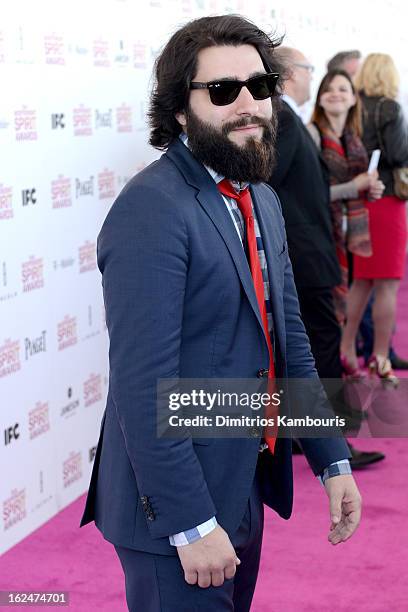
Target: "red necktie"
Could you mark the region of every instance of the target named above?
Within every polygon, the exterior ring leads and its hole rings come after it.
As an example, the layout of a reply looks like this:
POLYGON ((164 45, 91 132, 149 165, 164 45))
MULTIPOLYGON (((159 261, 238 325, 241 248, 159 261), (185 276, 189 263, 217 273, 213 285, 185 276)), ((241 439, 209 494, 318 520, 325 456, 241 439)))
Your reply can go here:
MULTIPOLYGON (((273 394, 275 390, 275 368, 273 352, 268 326, 264 289, 264 284, 257 246, 251 196, 248 187, 244 189, 238 194, 228 180, 224 179, 217 185, 220 192, 225 195, 236 200, 237 204, 245 222, 246 237, 248 248, 249 264, 262 321, 268 348, 269 356, 268 387, 268 394, 273 394)), ((273 428, 273 435, 270 435, 271 428, 269 428, 268 433, 265 437, 269 450, 273 453, 275 448, 277 428, 275 419, 275 427, 273 428)), ((266 417, 276 417, 276 409, 271 405, 266 407, 266 417)))

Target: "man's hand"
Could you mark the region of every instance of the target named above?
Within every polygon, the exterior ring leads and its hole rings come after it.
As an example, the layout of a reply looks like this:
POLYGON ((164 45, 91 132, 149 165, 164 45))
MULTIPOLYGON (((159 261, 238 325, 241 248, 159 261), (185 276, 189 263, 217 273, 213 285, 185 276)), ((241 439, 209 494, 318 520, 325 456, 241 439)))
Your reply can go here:
POLYGON ((327 479, 325 483, 325 488, 329 498, 330 506, 330 516, 331 520, 330 531, 328 539, 333 545, 346 541, 354 532, 359 525, 361 514, 362 499, 354 479, 352 475, 339 475, 327 479))
POLYGON ((238 558, 226 532, 217 524, 216 528, 207 535, 193 543, 177 547, 177 551, 183 568, 186 582, 192 585, 197 584, 203 588, 211 586, 220 586, 225 582, 223 580, 232 578, 236 572, 236 568, 241 562, 238 558))

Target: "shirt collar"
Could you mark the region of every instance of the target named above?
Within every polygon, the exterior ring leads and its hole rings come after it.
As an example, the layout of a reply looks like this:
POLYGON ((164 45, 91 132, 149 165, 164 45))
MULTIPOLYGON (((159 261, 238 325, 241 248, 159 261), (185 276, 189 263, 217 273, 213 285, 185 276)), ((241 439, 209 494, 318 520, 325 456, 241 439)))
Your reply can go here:
MULTIPOLYGON (((208 166, 204 166, 217 185, 223 180, 226 178, 208 166)), ((245 189, 249 186, 249 183, 240 182, 230 180, 231 183, 237 193, 245 189)), ((188 138, 185 132, 181 132, 179 136, 180 139, 187 148, 189 148, 188 142, 188 138)))
POLYGON ((283 94, 281 97, 291 108, 298 116, 301 116, 301 113, 300 108, 294 99, 287 94, 283 94))

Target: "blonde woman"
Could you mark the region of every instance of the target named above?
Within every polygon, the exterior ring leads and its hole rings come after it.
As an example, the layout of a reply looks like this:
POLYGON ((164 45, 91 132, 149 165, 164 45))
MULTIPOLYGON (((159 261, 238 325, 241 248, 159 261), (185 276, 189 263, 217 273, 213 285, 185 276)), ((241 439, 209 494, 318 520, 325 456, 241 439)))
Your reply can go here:
POLYGON ((407 235, 405 202, 395 195, 393 176, 394 168, 408 166, 408 132, 401 108, 396 99, 398 93, 399 79, 393 60, 389 55, 376 53, 367 57, 355 82, 356 88, 360 93, 363 109, 363 131, 362 140, 369 154, 375 149, 381 149, 381 156, 379 166, 379 177, 385 186, 383 197, 368 203, 370 235, 373 253, 371 257, 353 256, 353 283, 348 294, 347 307, 347 322, 344 329, 341 347, 342 354, 352 367, 357 367, 357 358, 355 348, 355 341, 359 325, 371 293, 374 288, 373 318, 374 328, 374 343, 373 354, 369 361, 369 369, 381 378, 394 384, 398 383, 388 358, 389 347, 395 319, 397 291, 404 272, 407 235))

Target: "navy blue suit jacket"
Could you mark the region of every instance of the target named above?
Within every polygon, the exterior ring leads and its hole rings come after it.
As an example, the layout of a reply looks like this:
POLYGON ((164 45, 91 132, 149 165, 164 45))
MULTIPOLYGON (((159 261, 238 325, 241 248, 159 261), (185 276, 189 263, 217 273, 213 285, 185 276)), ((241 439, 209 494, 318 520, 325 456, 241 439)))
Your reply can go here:
MULTIPOLYGON (((231 536, 243 518, 259 456, 263 501, 285 518, 290 517, 292 506, 292 474, 291 441, 278 439, 275 455, 258 453, 259 439, 165 439, 156 437, 156 383, 159 378, 255 378, 259 369, 268 367, 268 351, 251 276, 243 248, 229 213, 213 179, 178 138, 163 156, 134 177, 119 195, 106 218, 98 239, 98 264, 102 274, 107 323, 110 340, 110 371, 108 396, 82 526, 93 519, 106 538, 115 544, 155 553, 175 554, 175 548, 170 546, 168 536, 191 528, 214 516, 231 536)), ((279 201, 270 186, 259 184, 251 188, 268 264, 274 324, 277 377, 317 377, 308 340, 300 315, 279 201)), ((315 475, 331 463, 350 456, 343 439, 305 440, 302 446, 315 475)))

